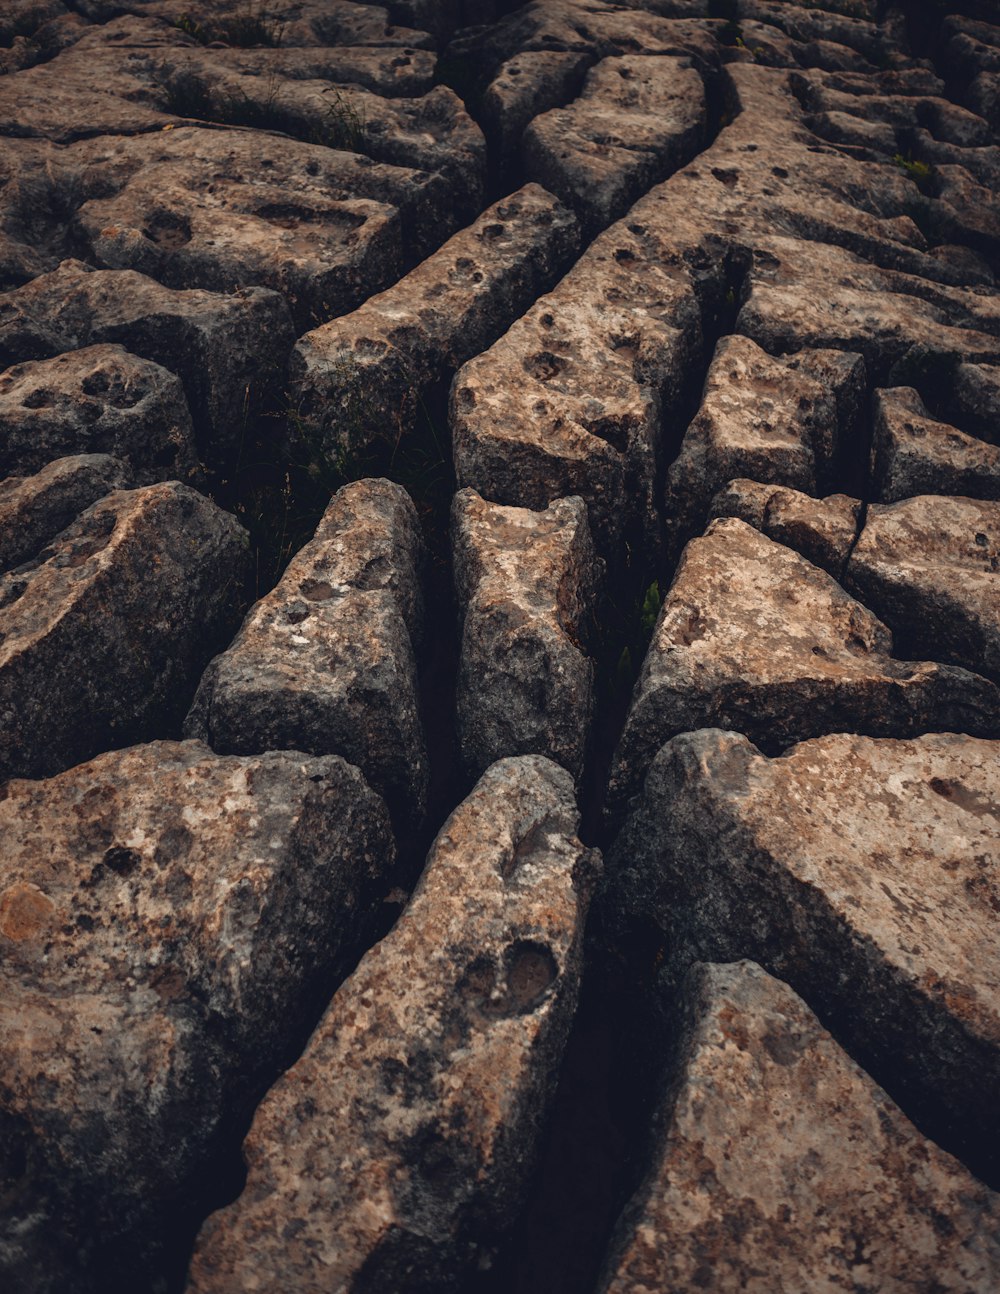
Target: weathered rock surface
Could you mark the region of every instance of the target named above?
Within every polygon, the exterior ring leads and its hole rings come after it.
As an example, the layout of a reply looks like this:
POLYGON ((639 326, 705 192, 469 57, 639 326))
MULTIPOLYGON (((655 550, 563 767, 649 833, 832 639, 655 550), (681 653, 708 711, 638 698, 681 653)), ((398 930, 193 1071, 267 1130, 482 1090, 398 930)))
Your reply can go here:
POLYGON ((564 105, 576 96, 581 87, 585 73, 592 60, 586 53, 538 50, 519 54, 503 64, 483 94, 480 116, 488 137, 495 143, 502 160, 509 162, 518 154, 525 128, 539 114, 564 105))
POLYGON ((931 417, 917 392, 910 387, 876 391, 872 460, 872 474, 877 498, 886 504, 919 495, 937 493, 996 500, 1000 498, 1000 447, 985 443, 931 417))
POLYGON ((553 192, 576 211, 587 231, 597 231, 621 216, 644 191, 692 159, 702 145, 708 121, 703 82, 687 58, 631 55, 604 59, 588 72, 580 96, 566 108, 554 108, 535 118, 526 130, 523 141, 526 174, 553 192))
POLYGON ((205 455, 217 457, 235 447, 244 424, 248 388, 280 381, 294 334, 287 308, 279 293, 256 287, 225 295, 200 290, 174 291, 135 271, 95 271, 78 261, 66 261, 54 272, 42 275, 15 291, 0 295, 0 362, 7 365, 55 356, 65 351, 103 343, 125 344, 133 352, 168 368, 182 379, 195 423, 203 431, 205 455))
POLYGON ((643 798, 608 861, 620 910, 643 916, 664 933, 679 970, 692 960, 753 959, 790 984, 910 1115, 978 1173, 997 1175, 1000 1146, 989 1111, 997 1100, 1000 1009, 996 890, 997 830, 1000 794, 998 743, 942 732, 902 742, 842 734, 805 742, 776 759, 766 760, 743 735, 712 730, 680 735, 661 750, 650 770, 643 798))
POLYGON ((130 484, 128 468, 123 462, 108 455, 95 454, 56 459, 32 477, 9 477, 0 481, 0 571, 7 570, 33 556, 90 505, 107 493, 130 484))
POLYGON ((424 551, 415 509, 404 489, 386 480, 364 480, 343 487, 329 504, 313 539, 294 557, 276 588, 253 607, 234 643, 208 666, 184 728, 185 735, 201 738, 221 753, 245 754, 278 749, 303 750, 315 755, 339 754, 360 768, 371 785, 382 794, 398 822, 412 830, 421 820, 426 804, 428 764, 419 712, 414 643, 419 643, 423 625, 422 570, 424 551))
POLYGON ((477 776, 499 757, 541 753, 561 764, 578 780, 582 773, 593 706, 594 666, 584 647, 596 619, 605 565, 594 553, 584 502, 578 498, 557 500, 542 512, 491 505, 467 488, 455 496, 452 512, 453 558, 462 631, 457 706, 459 748, 466 770, 477 776))
POLYGON ((163 479, 195 480, 199 472, 193 430, 181 380, 171 372, 116 345, 96 345, 65 353, 53 359, 17 364, 0 374, 0 474, 36 473, 53 459, 75 454, 106 453, 128 462, 133 481, 139 486, 163 479))
POLYGON ((689 542, 664 602, 634 694, 612 774, 612 795, 616 800, 636 790, 659 745, 679 732, 708 727, 734 728, 771 751, 803 738, 845 729, 886 736, 905 736, 935 728, 989 735, 1000 733, 1000 690, 979 675, 933 662, 894 660, 892 635, 885 625, 819 568, 737 519, 714 520, 703 537, 689 542))
POLYGON ((1000 444, 1000 367, 965 363, 957 366, 952 396, 963 427, 995 445, 1000 444))
POLYGON ((764 484, 755 480, 737 479, 730 482, 714 496, 710 508, 710 518, 735 517, 754 527, 773 540, 794 550, 839 580, 857 536, 862 507, 861 501, 839 493, 819 500, 796 490, 764 484))
POLYGON ((195 1191, 220 1137, 273 1072, 315 1002, 344 972, 394 858, 386 809, 356 771, 339 759, 277 753, 251 758, 219 758, 198 743, 157 742, 100 757, 45 782, 8 781, 0 807, 0 944, 3 954, 0 1036, 3 1078, 0 1086, 6 1177, 0 1236, 0 1268, 6 1289, 54 1294, 86 1287, 95 1252, 157 1232, 163 1209, 195 1191))
POLYGON ((473 225, 450 238, 441 249, 388 290, 373 297, 352 314, 307 333, 295 347, 292 363, 297 416, 329 453, 363 450, 380 439, 394 445, 414 423, 422 390, 494 340, 559 275, 578 247, 578 228, 573 215, 541 187, 529 184, 486 210, 473 225))
POLYGON ((209 1219, 198 1240, 188 1287, 192 1294, 243 1289, 316 1291, 347 1288, 396 1290, 453 1289, 460 1271, 489 1250, 519 1204, 576 1001, 584 922, 597 859, 576 840, 578 818, 569 774, 540 757, 495 763, 442 828, 412 902, 390 935, 368 953, 338 993, 301 1059, 275 1086, 259 1109, 244 1147, 250 1177, 237 1202, 209 1219))
POLYGON ((790 487, 809 494, 829 486, 843 442, 853 447, 859 415, 865 399, 865 367, 860 356, 841 352, 804 350, 793 356, 772 358, 748 338, 733 334, 720 340, 709 369, 699 410, 685 434, 679 455, 667 470, 666 505, 667 526, 676 544, 701 527, 712 495, 727 481, 740 477, 790 487))
POLYGON ((0 777, 49 775, 100 751, 168 732, 180 722, 206 660, 237 624, 249 562, 247 536, 235 520, 186 485, 167 483, 108 494, 88 509, 32 561, 0 577, 0 777))
POLYGON ((845 584, 875 610, 909 648, 1000 679, 1000 503, 955 497, 921 496, 888 506, 871 506, 845 575, 845 584))
POLYGON ((636 1294, 640 1291, 710 1287, 720 1292, 753 1289, 764 1272, 773 1289, 855 1288, 860 1280, 877 1291, 919 1291, 932 1279, 941 1291, 992 1292, 1000 1278, 1000 1199, 918 1132, 897 1107, 840 1048, 798 996, 752 962, 729 965, 696 965, 684 982, 674 1090, 662 1112, 650 1172, 621 1221, 601 1294, 636 1294))

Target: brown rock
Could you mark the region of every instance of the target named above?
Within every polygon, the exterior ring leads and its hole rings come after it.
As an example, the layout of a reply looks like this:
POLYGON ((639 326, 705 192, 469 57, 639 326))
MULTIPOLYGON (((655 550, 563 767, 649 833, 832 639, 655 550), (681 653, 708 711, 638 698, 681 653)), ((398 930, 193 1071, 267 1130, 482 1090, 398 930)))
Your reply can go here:
POLYGON ((956 416, 968 430, 995 445, 1000 445, 1000 366, 981 365, 965 363, 958 365, 955 375, 952 394, 956 409, 956 416))
POLYGON ((31 477, 9 477, 0 481, 0 571, 9 569, 33 556, 95 501, 111 491, 130 484, 128 467, 123 462, 108 455, 94 454, 57 459, 31 477))
POLYGON ((94 504, 31 562, 0 578, 0 776, 47 776, 109 747, 119 747, 175 728, 184 713, 197 679, 212 652, 237 623, 249 561, 247 536, 234 519, 185 485, 167 483, 130 491, 115 491, 94 504))
POLYGON ((712 498, 710 518, 736 517, 759 530, 773 540, 797 551, 809 561, 839 580, 857 536, 862 507, 861 501, 842 494, 816 499, 796 490, 768 485, 753 480, 737 479, 730 482, 712 498))
POLYGON ((81 453, 106 453, 128 462, 132 480, 141 486, 162 479, 197 480, 198 472, 193 430, 181 381, 171 372, 116 345, 96 345, 62 354, 53 359, 19 364, 0 374, 0 472, 18 474, 37 472, 54 458, 81 453))
POLYGON ((488 136, 494 139, 502 160, 511 161, 519 152, 525 128, 539 114, 564 105, 579 93, 585 72, 592 60, 585 52, 538 51, 520 53, 503 63, 483 94, 480 116, 488 136))
POLYGON ((100 757, 45 782, 7 782, 0 808, 0 939, 3 991, 0 995, 0 1108, 9 1169, 0 1232, 0 1268, 6 1288, 48 1294, 102 1286, 127 1276, 114 1252, 154 1247, 177 1197, 194 1197, 224 1135, 230 1138, 315 1007, 348 966, 394 856, 386 809, 358 774, 340 759, 273 753, 253 758, 219 758, 198 743, 159 742, 100 757))
POLYGON ((370 951, 338 993, 301 1059, 275 1086, 259 1109, 244 1147, 250 1174, 241 1198, 207 1222, 198 1240, 188 1287, 192 1294, 245 1289, 323 1291, 348 1287, 400 1291, 454 1288, 458 1274, 491 1248, 519 1205, 576 1001, 585 914, 596 860, 575 838, 578 819, 569 774, 537 756, 495 763, 438 835, 418 890, 391 934, 370 951))
POLYGON ((579 98, 566 108, 554 108, 535 118, 524 134, 525 173, 552 191, 577 212, 585 229, 593 233, 623 215, 642 193, 692 159, 702 145, 708 120, 703 83, 687 58, 631 55, 604 59, 588 72, 579 98))
POLYGON ((918 1132, 893 1102, 840 1048, 798 996, 750 961, 727 965, 696 965, 684 982, 674 1087, 660 1115, 650 1173, 620 1223, 602 1294, 637 1294, 641 1291, 697 1288, 709 1273, 713 1290, 751 1290, 763 1271, 775 1289, 852 1288, 862 1281, 871 1289, 918 1292, 932 1279, 941 1291, 989 1294, 1000 1280, 1000 1199, 918 1132))
POLYGON ((920 496, 891 505, 869 507, 865 524, 846 571, 844 582, 878 612, 908 648, 1000 679, 1000 504, 958 497, 920 496))
POLYGON ((997 819, 1000 806, 998 743, 943 732, 901 742, 840 734, 802 743, 776 759, 765 759, 742 735, 711 730, 681 735, 662 748, 650 770, 643 798, 608 861, 616 886, 611 904, 662 931, 679 973, 693 960, 751 958, 792 986, 869 1072, 940 1145, 961 1156, 973 1171, 995 1179, 1000 1162, 1000 1143, 991 1114, 999 1094, 1000 968, 997 958, 997 819))
POLYGON ((467 770, 476 777, 497 759, 507 755, 542 754, 563 765, 578 782, 582 772, 593 705, 594 666, 584 649, 602 591, 604 563, 594 554, 584 502, 578 498, 557 500, 542 512, 492 505, 467 488, 456 494, 452 511, 454 566, 462 628, 457 714, 460 751, 467 770))
POLYGON ((579 245, 576 219, 556 199, 536 185, 528 185, 487 209, 472 226, 453 236, 441 249, 391 288, 367 301, 360 309, 308 333, 296 345, 292 361, 297 417, 329 454, 360 452, 381 441, 394 446, 414 423, 422 390, 494 340, 562 270, 579 245))
POLYGON ((911 388, 897 388, 875 392, 875 413, 872 449, 872 470, 877 499, 886 503, 930 493, 955 494, 975 498, 1000 499, 1000 448, 982 442, 932 418, 925 407, 917 391, 911 388))
POLYGON ((421 577, 424 549, 414 506, 402 487, 382 480, 363 480, 343 487, 330 502, 313 539, 294 557, 276 588, 253 607, 231 647, 209 664, 184 727, 185 735, 201 738, 221 753, 246 754, 278 749, 303 750, 315 755, 339 754, 359 767, 371 785, 384 797, 396 821, 412 832, 422 819, 426 804, 428 766, 420 717, 413 643, 421 638, 423 612, 421 577))
POLYGON ((773 752, 796 740, 846 728, 875 735, 906 736, 935 727, 991 735, 1000 731, 1000 690, 976 674, 931 662, 893 659, 893 637, 885 625, 816 566, 737 519, 712 521, 704 537, 689 542, 664 602, 635 691, 612 773, 612 798, 617 801, 636 790, 658 747, 676 733, 706 727, 734 728, 773 752))
POLYGON ((218 459, 237 446, 245 421, 248 390, 280 380, 294 333, 285 303, 277 293, 258 287, 226 295, 197 290, 175 291, 133 271, 94 271, 79 261, 65 261, 59 268, 10 293, 0 295, 0 364, 13 364, 99 343, 124 343, 135 353, 162 365, 181 376, 195 422, 205 427, 205 455, 218 459))
POLYGON ((685 434, 678 457, 668 469, 666 493, 668 528, 676 544, 701 529, 711 497, 726 481, 741 477, 813 494, 831 482, 842 439, 849 444, 854 439, 856 418, 865 393, 865 366, 859 355, 803 350, 793 356, 773 358, 748 338, 735 335, 720 340, 708 372, 700 408, 685 434))

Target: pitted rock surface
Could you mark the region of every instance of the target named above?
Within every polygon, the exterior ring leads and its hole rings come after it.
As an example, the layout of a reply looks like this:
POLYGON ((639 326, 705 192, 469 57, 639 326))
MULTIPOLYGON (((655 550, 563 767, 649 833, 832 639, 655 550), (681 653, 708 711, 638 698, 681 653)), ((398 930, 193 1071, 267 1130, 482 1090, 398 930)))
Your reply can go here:
POLYGON ((185 735, 201 738, 221 753, 247 754, 277 749, 303 750, 315 755, 339 754, 358 766, 403 825, 418 826, 426 807, 427 759, 419 712, 414 648, 423 633, 421 578, 425 555, 415 510, 404 489, 387 481, 365 480, 343 487, 331 502, 312 541, 295 556, 277 587, 254 606, 233 644, 208 666, 185 725, 185 735))
POLYGON ((0 1245, 8 1288, 50 1294, 83 1288, 91 1259, 130 1232, 155 1237, 161 1211, 179 1194, 194 1191, 224 1126, 274 1072, 313 995, 343 975, 394 855, 385 807, 356 771, 342 760, 281 753, 222 759, 197 742, 159 742, 103 756, 44 782, 10 781, 0 804, 0 947, 3 951, 0 1039, 3 1075, 0 1086, 5 1146, 20 1146, 23 1164, 5 1195, 0 1245))
POLYGON ((941 1291, 992 1291, 1000 1274, 1000 1199, 919 1133, 896 1106, 838 1046, 799 997, 752 962, 694 966, 685 981, 678 1006, 681 1020, 674 1093, 662 1113, 650 1174, 621 1221, 616 1250, 602 1294, 637 1294, 641 1291, 695 1288, 709 1279, 715 1291, 757 1289, 761 1274, 780 1289, 849 1288, 861 1279, 872 1289, 899 1292, 926 1289, 929 1273, 941 1291))
POLYGON ((735 517, 758 529, 769 538, 799 553, 814 565, 820 567, 836 579, 840 579, 857 538, 862 510, 862 501, 840 494, 818 499, 795 490, 750 479, 734 479, 716 494, 710 506, 710 518, 735 517))
POLYGON ((875 392, 875 413, 872 449, 872 477, 879 502, 890 503, 924 494, 937 493, 1000 500, 1000 448, 983 442, 931 417, 917 392, 910 387, 875 392))
POLYGON ((28 562, 0 577, 0 777, 53 774, 108 747, 120 747, 177 728, 212 649, 236 627, 249 568, 248 537, 235 520, 186 485, 168 483, 106 494, 28 562))
POLYGON ((543 754, 566 767, 578 781, 582 773, 593 704, 594 666, 585 649, 586 640, 593 635, 593 616, 602 591, 604 564, 593 550, 584 503, 578 498, 558 500, 541 512, 488 504, 470 489, 455 495, 452 518, 455 575, 462 625, 457 724, 461 755, 466 766, 475 776, 504 755, 543 754))
POLYGON ((188 1289, 199 1294, 240 1289, 314 1291, 352 1288, 449 1289, 476 1253, 469 1226, 475 1215, 480 1245, 509 1218, 531 1160, 535 1132, 544 1113, 576 1000, 583 924, 598 863, 575 836, 578 820, 570 775, 543 758, 529 756, 495 763, 446 822, 432 849, 422 881, 394 931, 368 953, 337 994, 302 1058, 276 1085, 258 1111, 244 1148, 249 1168, 248 1185, 237 1202, 210 1219, 199 1237, 188 1289))
POLYGON ((81 455, 55 460, 35 475, 27 478, 9 477, 0 482, 0 571, 5 571, 34 556, 94 502, 112 491, 131 484, 126 464, 108 455, 81 455))

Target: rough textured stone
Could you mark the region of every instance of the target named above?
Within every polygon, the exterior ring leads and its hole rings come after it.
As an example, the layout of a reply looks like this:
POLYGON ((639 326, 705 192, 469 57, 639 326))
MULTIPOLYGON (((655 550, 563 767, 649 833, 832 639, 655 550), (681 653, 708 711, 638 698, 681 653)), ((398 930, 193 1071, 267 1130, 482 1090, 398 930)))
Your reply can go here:
POLYGON ((620 1225, 602 1294, 697 1288, 709 1272, 712 1289, 723 1292, 757 1289, 763 1272, 772 1288, 810 1290, 858 1287, 916 1293, 933 1281, 940 1291, 988 1294, 1000 1281, 1000 1201, 956 1161, 925 1140, 880 1088, 842 1051, 801 999, 750 961, 729 965, 697 965, 685 980, 673 1091, 660 1116, 651 1169, 620 1225))
POLYGON ((69 352, 52 359, 15 365, 0 375, 0 473, 20 474, 36 472, 53 459, 79 453, 108 453, 128 463, 132 480, 140 486, 162 479, 197 480, 198 468, 192 424, 181 381, 171 372, 116 345, 96 345, 69 352))
POLYGON ((846 571, 845 583, 877 611, 909 649, 964 666, 1000 679, 1000 504, 958 497, 920 496, 890 505, 869 507, 865 524, 846 571))
POLYGON ((983 442, 931 417, 916 390, 907 387, 876 391, 872 460, 872 473, 877 499, 888 504, 918 495, 936 493, 961 495, 975 498, 1000 499, 1000 448, 983 442))
POLYGON ((307 333, 296 346, 292 362, 297 417, 329 453, 360 451, 380 439, 392 445, 413 425, 423 389, 493 341, 562 270, 578 247, 578 227, 572 214, 538 185, 528 185, 487 209, 472 226, 451 237, 441 249, 391 288, 367 301, 357 312, 307 333))
POLYGON ((130 484, 128 468, 123 462, 108 455, 95 454, 57 459, 31 477, 9 477, 0 481, 0 570, 6 570, 33 556, 90 505, 107 493, 130 484))
POLYGON ((562 764, 578 781, 582 773, 593 703, 594 666, 583 647, 593 624, 603 583, 604 563, 594 554, 584 502, 578 498, 557 500, 542 512, 487 504, 471 489, 456 494, 452 511, 454 569, 462 627, 457 713, 460 752, 467 771, 477 776, 499 757, 541 753, 562 764))
POLYGON ((185 485, 169 483, 109 494, 88 509, 33 560, 0 578, 0 777, 49 775, 102 750, 169 732, 181 719, 200 673, 219 641, 236 627, 249 563, 247 536, 234 519, 185 485))
POLYGON ((736 517, 759 530, 773 540, 797 551, 809 561, 839 579, 857 537, 862 507, 861 501, 839 493, 819 500, 796 490, 764 484, 754 480, 737 479, 730 482, 712 498, 710 518, 736 517))
POLYGON ((702 145, 707 125, 707 111, 702 80, 687 58, 631 55, 603 60, 588 72, 580 96, 566 108, 554 108, 535 118, 526 131, 523 139, 525 172, 575 209, 587 231, 597 231, 621 216, 644 191, 692 159, 702 145))
POLYGON ((394 858, 386 810, 358 773, 340 759, 276 753, 250 758, 219 758, 198 743, 159 742, 103 756, 44 782, 7 782, 0 808, 0 947, 3 953, 0 1037, 5 1168, 22 1161, 7 1180, 0 1232, 0 1268, 6 1288, 52 1294, 83 1288, 96 1251, 157 1233, 164 1207, 197 1189, 223 1130, 231 1134, 321 995, 344 973, 394 858))
POLYGON ((516 55, 503 64, 483 94, 480 116, 488 137, 495 143, 502 160, 509 162, 519 156, 525 127, 539 114, 563 105, 576 96, 582 85, 584 75, 592 60, 586 53, 534 51, 516 55))
POLYGON ((1000 806, 998 743, 939 732, 908 741, 876 740, 847 733, 805 742, 776 759, 766 759, 740 734, 711 730, 680 735, 660 751, 647 778, 644 796, 609 859, 609 875, 615 876, 615 904, 664 932, 678 971, 692 960, 753 959, 793 986, 866 1068, 923 1128, 976 1172, 995 1177, 1000 1166, 1000 1143, 991 1114, 998 1096, 1000 1025, 1000 966, 997 959, 997 819, 1000 806))
POLYGON ((597 858, 575 839, 578 819, 569 774, 537 756, 495 763, 440 831, 418 890, 391 934, 369 952, 336 996, 300 1061, 280 1080, 259 1109, 244 1148, 249 1167, 247 1186, 237 1202, 209 1220, 199 1237, 189 1279, 191 1294, 244 1289, 317 1291, 344 1288, 454 1290, 458 1271, 489 1249, 518 1206, 576 1001, 583 926, 597 858))
POLYGON ((1000 366, 965 364, 959 365, 956 371, 952 395, 962 426, 995 445, 1000 445, 1000 366))
POLYGON ((735 335, 721 339, 709 368, 700 408, 685 434, 680 453, 668 469, 666 491, 667 526, 675 544, 702 526, 711 496, 727 481, 741 477, 813 493, 830 485, 843 438, 849 445, 855 439, 857 418, 865 393, 865 365, 858 355, 826 351, 801 351, 793 356, 772 358, 748 338, 735 335))
POLYGON ((936 728, 991 735, 1000 731, 1000 690, 978 675, 933 662, 894 660, 892 635, 885 625, 826 574, 786 547, 772 541, 738 519, 720 519, 688 545, 664 602, 635 691, 613 770, 611 791, 615 800, 636 790, 659 745, 679 732, 710 726, 735 728, 772 751, 797 740, 847 728, 875 735, 904 736, 936 728))
POLYGON ((245 418, 248 388, 281 380, 294 333, 287 309, 279 293, 257 287, 226 295, 199 290, 175 291, 133 271, 95 271, 78 261, 66 261, 58 269, 0 297, 0 363, 10 364, 57 355, 64 351, 100 343, 125 343, 133 352, 162 365, 181 376, 196 425, 203 430, 205 455, 217 458, 238 445, 245 418))
POLYGON ((424 551, 415 509, 403 487, 382 480, 364 480, 343 487, 329 504, 313 539, 294 557, 276 588, 253 607, 234 643, 208 666, 185 726, 185 735, 202 738, 219 752, 244 754, 276 749, 303 750, 315 755, 340 754, 359 767, 406 829, 418 826, 426 806, 428 766, 418 704, 414 643, 420 640, 423 616, 421 579, 424 551))

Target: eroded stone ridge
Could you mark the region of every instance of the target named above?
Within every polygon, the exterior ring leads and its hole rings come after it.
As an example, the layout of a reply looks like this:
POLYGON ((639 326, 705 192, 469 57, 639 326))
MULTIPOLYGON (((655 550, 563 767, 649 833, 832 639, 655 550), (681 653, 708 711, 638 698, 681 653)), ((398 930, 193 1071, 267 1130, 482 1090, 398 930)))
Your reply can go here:
POLYGON ((95 454, 56 459, 34 476, 23 478, 12 476, 0 481, 0 571, 5 571, 34 556, 94 502, 113 490, 130 484, 128 465, 110 455, 95 454))
POLYGON ((194 1294, 254 1287, 261 1291, 370 1289, 444 1288, 491 1246, 511 1218, 529 1167, 576 1001, 584 920, 598 862, 576 839, 578 818, 570 775, 545 759, 529 756, 495 763, 441 829, 411 904, 390 935, 368 953, 337 994, 301 1060, 277 1083, 259 1109, 243 1150, 250 1168, 247 1186, 237 1202, 209 1219, 198 1240, 188 1288, 194 1294))
POLYGON ((22 1162, 0 1220, 0 1250, 7 1287, 49 1294, 83 1287, 100 1252, 123 1240, 156 1236, 172 1199, 196 1190, 223 1131, 272 1076, 285 1049, 308 1019, 312 1001, 343 973, 394 858, 386 809, 355 769, 340 760, 276 752, 248 758, 218 757, 198 742, 159 742, 103 756, 44 782, 8 781, 0 807, 3 871, 0 887, 2 1110, 5 1155, 18 1151, 22 1162))

